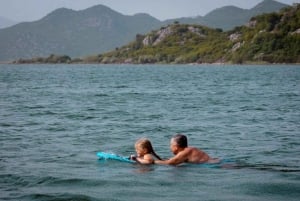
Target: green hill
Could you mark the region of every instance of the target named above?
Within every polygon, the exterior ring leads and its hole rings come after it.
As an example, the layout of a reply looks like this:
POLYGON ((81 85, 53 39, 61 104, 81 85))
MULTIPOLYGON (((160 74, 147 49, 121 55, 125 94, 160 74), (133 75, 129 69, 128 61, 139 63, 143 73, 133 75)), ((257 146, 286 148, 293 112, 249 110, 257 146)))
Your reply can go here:
POLYGON ((223 50, 217 52, 215 47, 228 46, 226 39, 227 35, 219 31, 198 25, 173 24, 162 28, 160 30, 154 31, 146 35, 137 35, 135 41, 123 47, 111 52, 98 56, 97 61, 103 63, 185 63, 202 62, 214 62, 223 55, 223 50))
POLYGON ((235 40, 233 40, 233 52, 227 55, 226 59, 236 63, 241 63, 249 61, 259 62, 280 63, 300 63, 300 4, 299 4, 292 7, 286 8, 279 13, 273 13, 261 15, 252 18, 247 26, 238 27, 229 33, 240 36, 235 40))
POLYGON ((300 63, 300 4, 283 9, 281 12, 261 15, 252 18, 246 26, 238 27, 231 31, 223 32, 219 29, 213 29, 198 25, 189 25, 176 23, 162 28, 145 35, 137 35, 135 41, 114 51, 99 55, 85 58, 85 62, 116 63, 221 63, 225 62, 230 63, 249 63, 253 62, 284 63, 300 63))
POLYGON ((137 33, 143 34, 176 21, 189 24, 200 24, 216 28, 220 28, 225 30, 245 24, 255 13, 267 12, 277 10, 285 5, 272 0, 266 0, 250 10, 242 9, 230 6, 217 9, 203 17, 174 19, 167 21, 160 21, 146 14, 139 14, 131 16, 124 15, 112 10, 109 8, 101 5, 78 11, 62 8, 54 11, 40 20, 33 22, 21 23, 11 27, 0 30, 0 61, 8 61, 20 58, 44 57, 51 54, 66 55, 73 57, 80 57, 97 53, 101 53, 112 50, 117 47, 126 44, 134 39, 137 33))

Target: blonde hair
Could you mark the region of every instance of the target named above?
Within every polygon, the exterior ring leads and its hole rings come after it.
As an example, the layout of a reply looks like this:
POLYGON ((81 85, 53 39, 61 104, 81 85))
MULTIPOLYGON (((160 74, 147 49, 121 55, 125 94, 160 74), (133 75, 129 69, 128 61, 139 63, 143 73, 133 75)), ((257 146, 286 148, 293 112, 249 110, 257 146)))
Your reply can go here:
POLYGON ((142 138, 138 140, 135 144, 136 147, 141 147, 139 148, 146 149, 147 151, 147 153, 152 154, 158 159, 161 160, 161 159, 155 152, 149 139, 145 138, 142 138))

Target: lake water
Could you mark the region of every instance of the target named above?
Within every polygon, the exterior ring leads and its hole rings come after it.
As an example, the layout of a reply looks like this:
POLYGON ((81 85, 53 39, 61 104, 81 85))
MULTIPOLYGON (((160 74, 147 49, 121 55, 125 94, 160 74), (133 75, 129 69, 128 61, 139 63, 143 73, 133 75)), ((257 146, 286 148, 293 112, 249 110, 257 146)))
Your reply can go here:
POLYGON ((157 201, 230 200, 295 200, 299 200, 300 192, 300 66, 233 66, 143 65, 139 66, 123 65, 0 65, 0 200, 43 200, 47 201, 58 200, 103 200, 128 201, 153 200, 157 201), (196 165, 170 166, 143 166, 112 161, 99 161, 96 156, 97 151, 110 152, 126 156, 134 153, 134 144, 137 139, 147 136, 152 142, 155 150, 163 158, 172 157, 169 147, 169 140, 176 132, 188 135, 190 145, 201 148, 213 157, 235 160, 236 166, 231 168, 202 168, 196 165))

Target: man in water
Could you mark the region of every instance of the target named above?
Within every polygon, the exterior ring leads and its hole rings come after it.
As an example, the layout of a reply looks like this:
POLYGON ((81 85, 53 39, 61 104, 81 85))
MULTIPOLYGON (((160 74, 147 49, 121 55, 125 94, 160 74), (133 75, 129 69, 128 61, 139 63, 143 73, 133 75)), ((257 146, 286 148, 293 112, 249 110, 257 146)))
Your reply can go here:
POLYGON ((196 164, 205 163, 217 163, 221 161, 218 159, 211 158, 208 154, 201 150, 194 147, 188 147, 187 137, 186 136, 181 134, 178 134, 171 138, 170 144, 170 148, 173 153, 175 156, 169 159, 165 160, 155 160, 155 164, 176 165, 183 163, 192 163, 196 164))

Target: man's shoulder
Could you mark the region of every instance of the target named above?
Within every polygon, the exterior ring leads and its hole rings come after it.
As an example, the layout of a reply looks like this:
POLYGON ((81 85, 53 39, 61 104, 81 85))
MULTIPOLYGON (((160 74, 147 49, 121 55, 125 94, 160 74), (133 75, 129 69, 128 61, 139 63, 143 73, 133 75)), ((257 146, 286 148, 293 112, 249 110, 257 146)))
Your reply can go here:
POLYGON ((200 150, 194 147, 186 147, 181 153, 181 155, 186 155, 187 156, 196 154, 200 152, 200 150))
POLYGON ((193 151, 198 151, 199 149, 195 147, 187 147, 188 150, 193 151))
POLYGON ((199 150, 197 148, 193 147, 187 147, 187 149, 186 147, 184 151, 187 153, 197 152, 199 150))
POLYGON ((189 152, 192 153, 202 153, 204 152, 200 149, 195 147, 189 147, 189 152))

